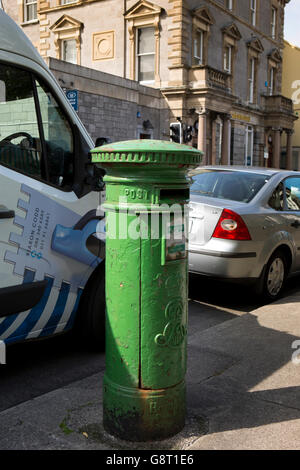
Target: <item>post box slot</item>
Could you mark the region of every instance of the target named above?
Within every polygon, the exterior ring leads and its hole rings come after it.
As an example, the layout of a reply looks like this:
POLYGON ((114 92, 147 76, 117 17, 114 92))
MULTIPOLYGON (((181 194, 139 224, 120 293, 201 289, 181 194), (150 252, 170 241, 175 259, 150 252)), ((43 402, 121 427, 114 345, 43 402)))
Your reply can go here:
POLYGON ((174 199, 179 201, 189 199, 189 190, 188 188, 184 189, 179 189, 175 188, 177 189, 161 189, 160 192, 160 199, 161 201, 166 200, 172 200, 174 199))

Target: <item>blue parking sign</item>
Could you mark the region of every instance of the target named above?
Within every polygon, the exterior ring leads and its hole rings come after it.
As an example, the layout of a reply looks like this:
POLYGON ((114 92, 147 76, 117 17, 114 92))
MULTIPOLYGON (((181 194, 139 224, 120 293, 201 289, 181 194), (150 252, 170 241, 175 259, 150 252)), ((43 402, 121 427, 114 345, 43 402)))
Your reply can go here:
POLYGON ((78 90, 69 90, 66 92, 66 96, 70 104, 71 104, 75 111, 78 111, 78 90))

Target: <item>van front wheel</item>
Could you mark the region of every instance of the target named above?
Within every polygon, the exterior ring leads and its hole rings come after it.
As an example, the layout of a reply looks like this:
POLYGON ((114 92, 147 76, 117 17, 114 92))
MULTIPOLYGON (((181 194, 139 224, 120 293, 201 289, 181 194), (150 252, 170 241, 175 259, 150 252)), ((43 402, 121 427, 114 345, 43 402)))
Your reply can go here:
POLYGON ((105 296, 105 275, 104 262, 102 267, 100 267, 93 275, 83 292, 76 318, 75 325, 75 329, 76 337, 91 349, 99 351, 104 351, 105 347, 105 313, 106 309, 105 296))

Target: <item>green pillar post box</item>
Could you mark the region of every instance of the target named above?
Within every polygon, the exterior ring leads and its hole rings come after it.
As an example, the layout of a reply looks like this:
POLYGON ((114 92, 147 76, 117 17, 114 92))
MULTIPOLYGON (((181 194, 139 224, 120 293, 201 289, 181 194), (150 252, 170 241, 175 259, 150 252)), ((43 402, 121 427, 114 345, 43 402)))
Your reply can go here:
POLYGON ((92 150, 92 161, 105 169, 106 199, 104 206, 106 213, 106 289, 107 316, 106 321, 106 367, 103 389, 103 421, 106 431, 125 440, 143 441, 167 438, 179 432, 185 424, 185 391, 187 312, 187 289, 188 273, 187 269, 186 220, 189 189, 188 169, 199 165, 202 156, 200 152, 190 147, 165 141, 141 140, 114 143, 92 150))

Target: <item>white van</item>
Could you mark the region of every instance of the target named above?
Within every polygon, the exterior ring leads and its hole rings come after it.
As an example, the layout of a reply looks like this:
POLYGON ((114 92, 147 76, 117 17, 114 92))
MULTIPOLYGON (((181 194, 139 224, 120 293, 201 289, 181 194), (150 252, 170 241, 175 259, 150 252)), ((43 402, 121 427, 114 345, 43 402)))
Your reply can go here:
POLYGON ((0 342, 9 343, 53 335, 71 329, 75 321, 79 321, 81 332, 92 341, 103 341, 105 304, 104 289, 104 243, 96 232, 104 232, 103 215, 96 215, 101 197, 101 178, 93 173, 96 169, 89 162, 89 150, 95 146, 54 77, 34 47, 23 32, 7 14, 0 10, 0 342))

